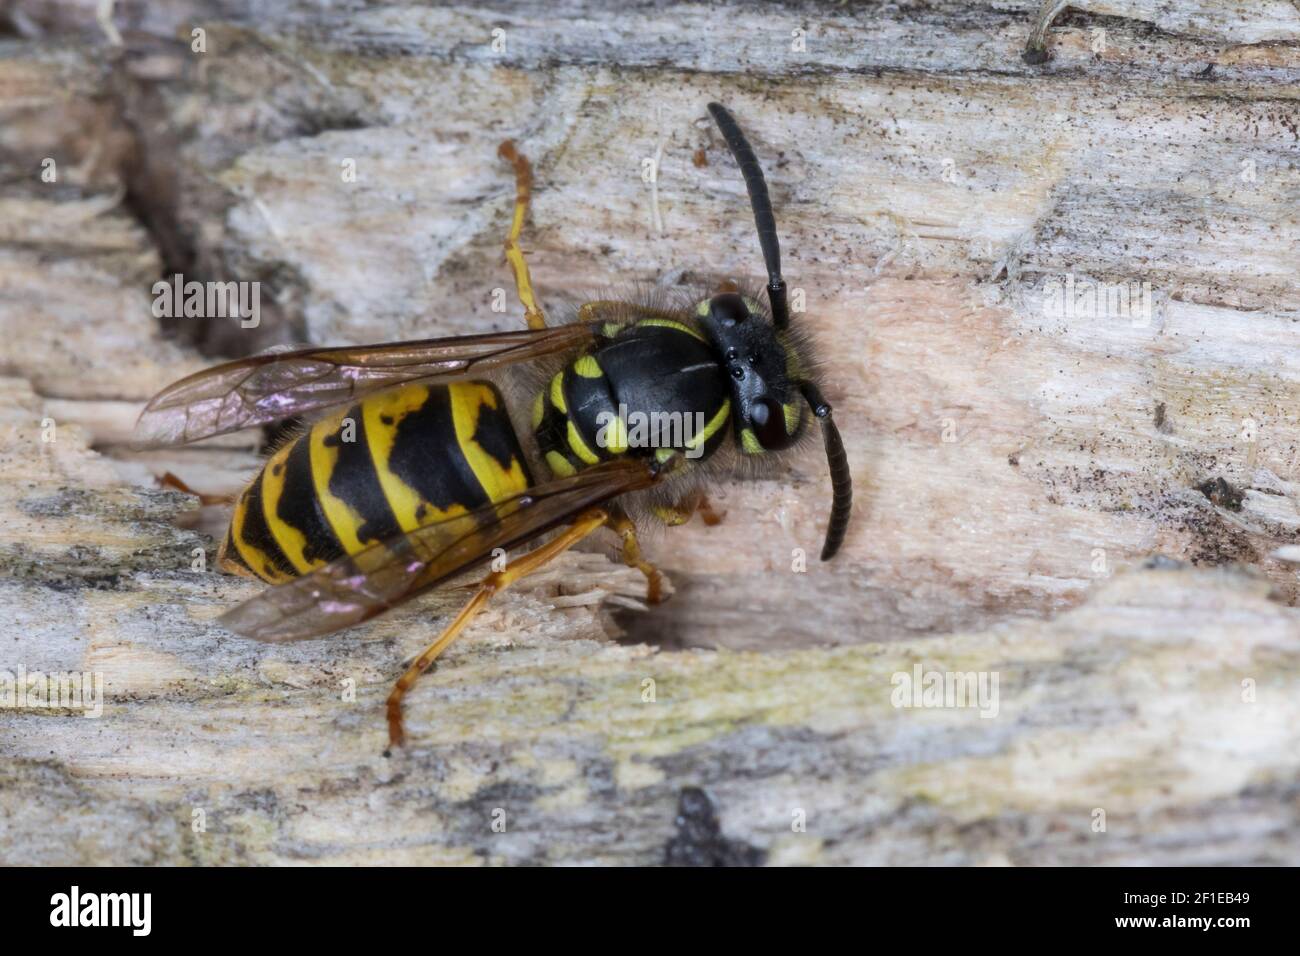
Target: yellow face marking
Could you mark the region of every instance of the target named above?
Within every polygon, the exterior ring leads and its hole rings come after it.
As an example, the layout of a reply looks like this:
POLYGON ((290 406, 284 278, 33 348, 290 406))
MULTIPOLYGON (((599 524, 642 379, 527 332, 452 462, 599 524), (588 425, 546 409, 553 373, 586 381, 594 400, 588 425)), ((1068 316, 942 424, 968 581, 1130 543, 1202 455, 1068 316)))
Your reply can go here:
POLYGON ((794 435, 797 431, 800 425, 802 418, 802 405, 795 403, 787 403, 782 406, 784 414, 785 426, 788 435, 794 435))
POLYGON ((578 458, 588 465, 594 465, 599 463, 600 459, 588 446, 572 421, 567 422, 567 442, 570 448, 578 458))
MULTIPOLYGON (((754 300, 747 297, 742 297, 742 301, 749 313, 755 316, 761 316, 764 314, 762 306, 754 300)), ((699 317, 703 318, 708 316, 711 310, 711 299, 703 299, 697 305, 695 309, 695 314, 699 317)))
POLYGON ((573 369, 576 374, 582 377, 590 379, 599 378, 604 374, 595 357, 590 355, 584 355, 577 360, 573 365, 573 369))
POLYGON ((539 428, 544 417, 545 395, 543 392, 539 392, 536 397, 532 407, 531 420, 531 425, 534 431, 539 428))
MULTIPOLYGON (((337 465, 341 448, 337 445, 326 445, 325 440, 338 431, 342 422, 348 415, 349 409, 345 409, 316 423, 304 440, 310 441, 310 458, 313 486, 326 518, 344 551, 349 554, 355 554, 366 546, 358 539, 357 530, 365 524, 363 518, 343 501, 329 492, 329 481, 337 465)), ((361 427, 359 422, 354 428, 361 427)))
POLYGON ((287 460, 296 443, 290 442, 277 451, 267 462, 264 468, 262 482, 262 500, 264 520, 280 549, 297 571, 303 573, 323 565, 324 560, 309 561, 304 554, 308 541, 303 533, 280 519, 277 514, 279 502, 282 496, 286 480, 287 460))
POLYGON ((546 463, 555 477, 560 478, 568 477, 573 475, 577 472, 567 459, 557 451, 551 450, 546 453, 546 463))
POLYGON ((742 444, 742 448, 745 453, 752 454, 762 454, 764 450, 751 428, 744 428, 741 433, 742 444))
POLYGON ((700 333, 686 324, 675 320, 667 319, 650 318, 641 320, 635 324, 639 327, 644 326, 669 328, 684 332, 702 342, 706 341, 700 333))
MULTIPOLYGON (((499 397, 491 387, 478 383, 457 382, 449 386, 452 414, 458 444, 488 499, 495 503, 522 493, 529 487, 520 461, 512 457, 508 468, 504 466, 474 439, 478 426, 479 415, 484 407, 497 410, 499 397)), ((464 513, 464 507, 454 506, 456 513, 464 513)))
POLYGON ((722 405, 702 431, 694 436, 684 444, 687 449, 692 449, 703 446, 728 420, 730 413, 730 403, 728 399, 724 399, 722 405))
POLYGON ((247 513, 248 496, 246 490, 237 500, 232 520, 231 535, 237 552, 245 563, 258 577, 271 583, 280 583, 292 578, 278 569, 267 554, 246 539, 244 527, 247 513))
POLYGON ((567 414, 567 408, 564 397, 563 390, 563 371, 555 375, 551 382, 550 389, 550 396, 551 404, 563 414, 567 414))

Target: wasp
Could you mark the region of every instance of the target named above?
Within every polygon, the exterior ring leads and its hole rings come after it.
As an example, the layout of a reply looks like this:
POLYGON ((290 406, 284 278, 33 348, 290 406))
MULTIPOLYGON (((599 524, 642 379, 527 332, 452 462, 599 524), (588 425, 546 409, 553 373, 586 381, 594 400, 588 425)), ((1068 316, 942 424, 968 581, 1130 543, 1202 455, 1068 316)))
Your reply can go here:
POLYGON ((485 575, 461 611, 399 677, 386 703, 390 747, 404 743, 402 700, 409 689, 495 595, 603 527, 620 535, 622 559, 645 574, 650 604, 661 597, 661 573, 643 557, 637 537, 637 518, 680 524, 701 509, 709 483, 771 469, 819 424, 832 484, 832 503, 821 559, 835 555, 848 528, 852 493, 846 450, 817 383, 808 343, 792 323, 772 204, 757 157, 729 110, 714 102, 707 107, 744 178, 768 276, 766 307, 728 282, 707 296, 586 301, 561 324, 550 324, 536 299, 520 240, 532 193, 532 167, 508 140, 498 152, 515 169, 516 193, 512 222, 504 246, 528 329, 355 347, 313 348, 253 356, 196 373, 167 387, 149 402, 137 422, 136 439, 142 446, 185 443, 302 415, 318 417, 270 455, 260 472, 237 497, 218 558, 220 569, 273 585, 218 619, 228 630, 260 641, 281 642, 320 637, 358 624, 539 538, 544 542, 485 575), (698 422, 697 428, 668 427, 683 420, 698 422))

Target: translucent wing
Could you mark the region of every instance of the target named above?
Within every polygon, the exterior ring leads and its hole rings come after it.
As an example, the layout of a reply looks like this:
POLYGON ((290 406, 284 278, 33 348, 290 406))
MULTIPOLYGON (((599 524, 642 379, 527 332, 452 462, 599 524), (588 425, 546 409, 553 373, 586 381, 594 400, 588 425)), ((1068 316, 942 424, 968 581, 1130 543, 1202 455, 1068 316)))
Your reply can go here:
POLYGON ((622 458, 594 466, 567 478, 541 485, 517 497, 383 541, 352 556, 343 557, 300 578, 269 588, 223 615, 218 622, 236 633, 267 642, 287 642, 326 635, 369 619, 490 558, 495 548, 510 550, 562 524, 585 510, 624 493, 651 486, 668 471, 646 461, 622 458))
POLYGON ((185 443, 262 424, 352 401, 365 393, 418 380, 450 380, 586 345, 595 339, 593 328, 582 323, 552 328, 434 339, 357 347, 307 349, 254 356, 201 371, 168 386, 149 402, 136 424, 135 442, 142 447, 185 443))

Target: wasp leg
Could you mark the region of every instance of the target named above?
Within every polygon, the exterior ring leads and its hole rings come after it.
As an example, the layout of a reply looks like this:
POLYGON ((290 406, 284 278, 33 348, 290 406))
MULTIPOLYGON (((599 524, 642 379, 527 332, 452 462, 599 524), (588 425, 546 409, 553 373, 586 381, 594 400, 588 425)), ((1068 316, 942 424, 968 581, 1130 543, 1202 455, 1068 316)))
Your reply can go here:
POLYGON ((170 488, 198 497, 201 505, 207 506, 214 505, 225 505, 233 503, 238 495, 230 494, 218 495, 202 493, 194 489, 176 475, 168 471, 156 479, 161 487, 170 488))
POLYGON ((458 636, 496 593, 502 591, 515 581, 539 569, 560 554, 611 520, 609 512, 598 507, 583 513, 561 534, 541 547, 511 561, 504 570, 491 573, 484 578, 473 596, 441 634, 410 666, 395 684, 387 702, 387 713, 390 747, 401 746, 405 740, 401 701, 419 677, 458 636))
POLYGON ((686 498, 674 505, 656 506, 653 510, 656 516, 668 526, 678 526, 688 523, 697 511, 706 525, 711 527, 721 523, 726 513, 719 513, 715 511, 705 496, 701 494, 691 498, 686 498))
POLYGON ((513 165, 516 179, 516 197, 512 225, 504 244, 505 254, 513 272, 518 296, 525 309, 525 319, 530 329, 543 329, 547 327, 544 313, 536 301, 532 286, 531 277, 519 240, 531 199, 533 179, 531 165, 525 156, 517 152, 513 140, 508 140, 499 145, 498 156, 513 165))
POLYGON ((716 511, 711 504, 706 496, 701 495, 697 503, 696 509, 700 515, 705 525, 711 527, 722 523, 726 515, 726 511, 720 512, 716 511))
POLYGON ((636 568, 645 576, 647 583, 647 604, 658 604, 662 599, 663 575, 655 566, 643 559, 634 521, 622 510, 610 509, 611 515, 609 526, 622 537, 622 557, 627 566, 636 568))

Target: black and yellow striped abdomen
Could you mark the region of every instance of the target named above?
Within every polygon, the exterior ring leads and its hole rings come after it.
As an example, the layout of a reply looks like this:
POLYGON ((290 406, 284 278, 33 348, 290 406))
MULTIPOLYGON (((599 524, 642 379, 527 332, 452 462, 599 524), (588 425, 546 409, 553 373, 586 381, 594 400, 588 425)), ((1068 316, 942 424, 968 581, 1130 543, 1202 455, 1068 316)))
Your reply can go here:
POLYGON ((395 535, 515 496, 530 487, 532 480, 500 392, 488 382, 461 382, 440 386, 410 385, 375 394, 322 420, 272 455, 256 478, 239 496, 221 558, 227 570, 253 574, 271 583, 287 580, 395 535))

